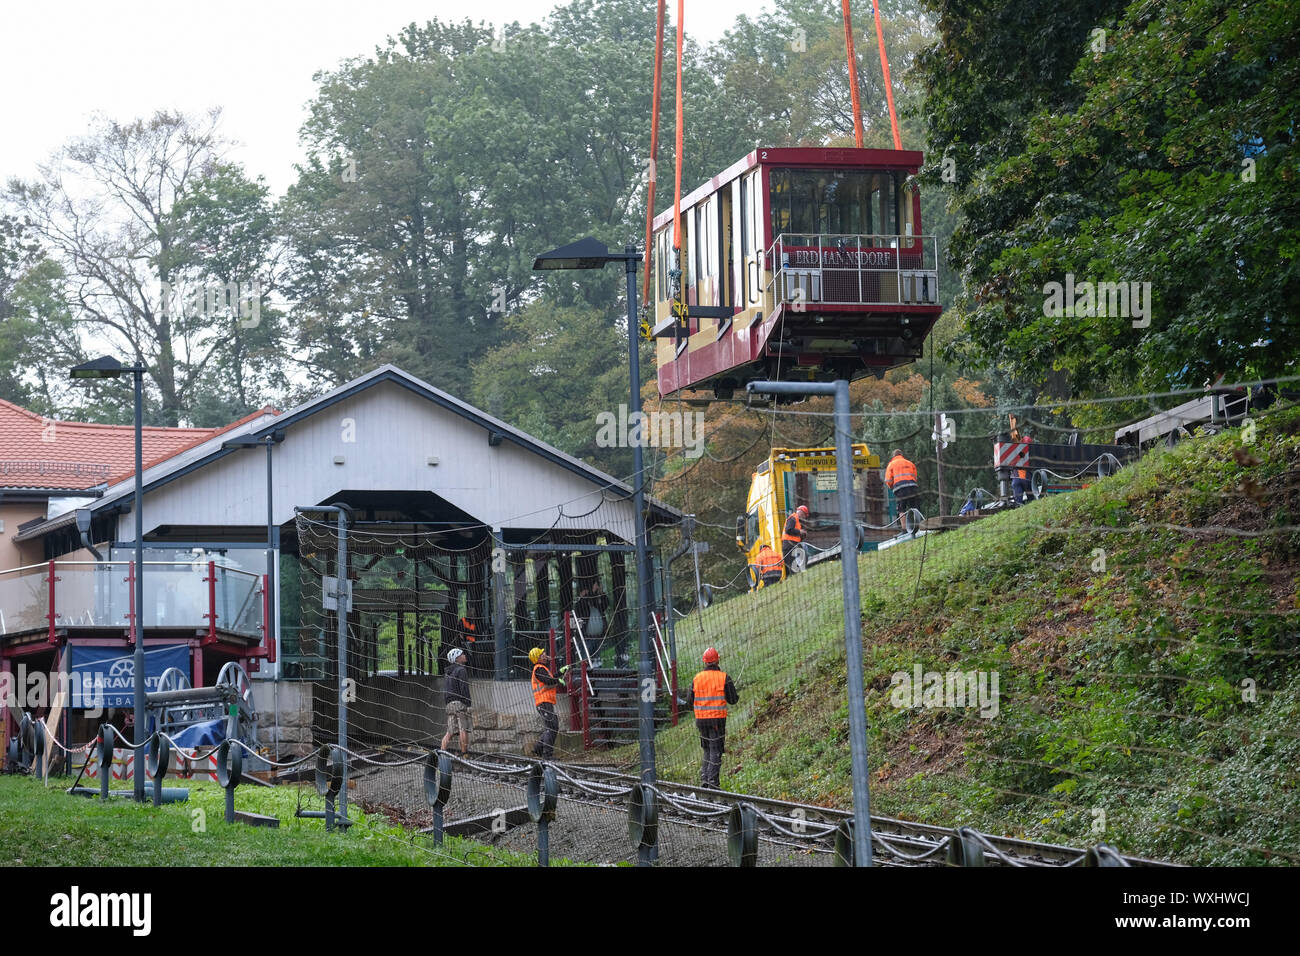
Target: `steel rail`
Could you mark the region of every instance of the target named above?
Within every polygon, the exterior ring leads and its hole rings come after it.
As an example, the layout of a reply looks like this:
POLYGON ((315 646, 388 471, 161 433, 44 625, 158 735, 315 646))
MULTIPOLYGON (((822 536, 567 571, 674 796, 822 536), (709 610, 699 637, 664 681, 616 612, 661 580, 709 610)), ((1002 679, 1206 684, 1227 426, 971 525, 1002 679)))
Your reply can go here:
MULTIPOLYGON (((767 844, 832 853, 839 824, 852 818, 852 812, 765 797, 714 790, 660 779, 654 785, 663 797, 659 809, 660 816, 675 823, 726 833, 725 817, 733 806, 747 802, 772 820, 759 820, 764 829, 759 839, 767 844)), ((954 828, 872 815, 873 845, 896 865, 944 865, 947 859, 940 851, 953 836, 954 828)), ((608 809, 625 810, 624 794, 640 781, 637 776, 587 764, 551 761, 559 771, 560 792, 567 801, 608 809), (615 792, 605 793, 596 788, 618 786, 615 792)), ((1080 865, 1087 853, 1085 849, 976 832, 990 850, 990 864, 1056 867, 1080 865)), ((499 783, 537 763, 535 759, 510 754, 477 753, 472 762, 456 760, 457 770, 478 779, 499 783)), ((1126 855, 1122 858, 1132 866, 1164 867, 1172 864, 1126 855)), ((388 747, 387 752, 404 749, 415 755, 419 748, 388 747)))

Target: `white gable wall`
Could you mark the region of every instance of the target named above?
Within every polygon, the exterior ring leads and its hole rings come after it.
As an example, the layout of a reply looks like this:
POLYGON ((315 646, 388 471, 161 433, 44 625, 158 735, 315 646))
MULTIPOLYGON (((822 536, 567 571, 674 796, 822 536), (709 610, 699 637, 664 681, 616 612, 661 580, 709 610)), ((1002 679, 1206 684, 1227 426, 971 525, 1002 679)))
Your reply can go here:
MULTIPOLYGON (((618 500, 619 490, 601 492, 600 485, 507 440, 490 448, 487 430, 393 382, 380 382, 326 408, 287 428, 285 441, 273 447, 274 519, 278 525, 292 521, 294 507, 322 503, 341 491, 432 491, 486 525, 505 528, 536 529, 573 527, 608 530, 630 542, 633 536, 633 509, 630 500, 618 500), (559 505, 566 516, 584 516, 571 521, 560 517, 559 505), (436 467, 426 464, 431 455, 440 459, 436 467), (344 465, 334 465, 334 456, 344 456, 344 465)), ((146 533, 160 525, 265 526, 265 449, 247 447, 145 494, 144 509, 146 533)), ((120 517, 118 541, 134 540, 134 515, 120 517)))

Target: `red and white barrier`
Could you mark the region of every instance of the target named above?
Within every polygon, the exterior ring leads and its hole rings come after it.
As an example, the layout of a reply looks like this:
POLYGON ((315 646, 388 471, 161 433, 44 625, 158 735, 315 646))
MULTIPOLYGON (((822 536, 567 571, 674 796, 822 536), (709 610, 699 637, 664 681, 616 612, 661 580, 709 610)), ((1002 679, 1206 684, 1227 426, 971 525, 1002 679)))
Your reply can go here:
MULTIPOLYGON (((214 751, 187 762, 180 754, 173 753, 168 776, 180 779, 209 779, 215 782, 217 778, 217 755, 214 751), (187 763, 193 771, 187 775, 183 773, 187 763)), ((132 780, 134 773, 134 752, 118 750, 114 754, 114 758, 111 770, 111 779, 117 781, 132 780)), ((98 779, 99 770, 98 751, 94 750, 85 772, 85 777, 98 779)))
MULTIPOLYGON (((117 750, 114 754, 111 770, 111 779, 118 781, 133 779, 134 771, 134 752, 117 750)), ((85 771, 85 777, 98 779, 100 766, 98 748, 91 750, 90 762, 85 771)))
POLYGON ((1014 467, 1024 467, 1028 465, 1029 457, 1029 442, 1024 440, 1019 442, 995 442, 994 459, 995 468, 1014 467))

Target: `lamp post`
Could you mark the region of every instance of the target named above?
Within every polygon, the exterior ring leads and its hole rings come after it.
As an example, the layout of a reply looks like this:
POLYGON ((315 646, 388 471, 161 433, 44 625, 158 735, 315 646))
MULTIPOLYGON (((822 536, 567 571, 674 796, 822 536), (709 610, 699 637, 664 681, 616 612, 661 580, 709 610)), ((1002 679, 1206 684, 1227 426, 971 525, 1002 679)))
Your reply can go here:
POLYGON ((278 530, 275 525, 273 511, 273 483, 272 446, 284 440, 285 432, 281 429, 269 432, 260 438, 248 433, 223 442, 222 449, 227 450, 265 446, 266 460, 267 551, 266 556, 267 619, 266 624, 269 643, 276 651, 276 658, 278 662, 278 619, 276 615, 275 586, 277 579, 274 559, 278 545, 278 530))
MULTIPOLYGON (((636 264, 643 259, 634 246, 627 246, 623 253, 611 253, 604 244, 593 238, 586 238, 536 257, 533 270, 599 269, 611 262, 623 262, 626 274, 630 383, 630 401, 629 420, 640 420, 641 411, 637 307, 636 264)), ((638 593, 639 685, 645 689, 654 680, 651 659, 648 613, 650 579, 645 526, 643 459, 642 445, 634 442, 633 503, 635 515, 635 553, 638 593)), ((641 692, 639 696, 638 719, 642 784, 653 786, 656 778, 654 742, 654 699, 641 692)), ((640 863, 649 864, 651 855, 643 848, 640 863)))
MULTIPOLYGON (((70 370, 70 377, 77 381, 112 378, 117 378, 126 373, 132 374, 134 381, 135 481, 133 510, 135 517, 135 567, 134 582, 135 596, 132 626, 134 645, 134 735, 137 743, 142 743, 145 726, 145 680, 146 668, 142 620, 144 611, 143 560, 142 470, 143 464, 142 441, 143 376, 147 368, 143 365, 123 366, 119 360, 109 355, 76 366, 70 370)), ((134 752, 133 792, 135 800, 143 802, 145 798, 144 785, 145 749, 139 745, 134 752)))

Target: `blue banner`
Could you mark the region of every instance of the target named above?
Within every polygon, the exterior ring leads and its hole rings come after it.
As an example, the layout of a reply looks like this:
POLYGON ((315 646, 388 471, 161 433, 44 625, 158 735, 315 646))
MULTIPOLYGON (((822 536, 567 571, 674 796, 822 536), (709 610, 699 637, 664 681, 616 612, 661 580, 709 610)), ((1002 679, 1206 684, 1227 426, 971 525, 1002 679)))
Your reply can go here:
MULTIPOLYGON (((133 650, 72 645, 69 667, 73 709, 121 707, 133 707, 135 690, 133 650)), ((157 690, 164 671, 171 667, 179 668, 188 678, 191 674, 190 649, 187 644, 145 646, 146 667, 145 684, 146 693, 157 690)))

